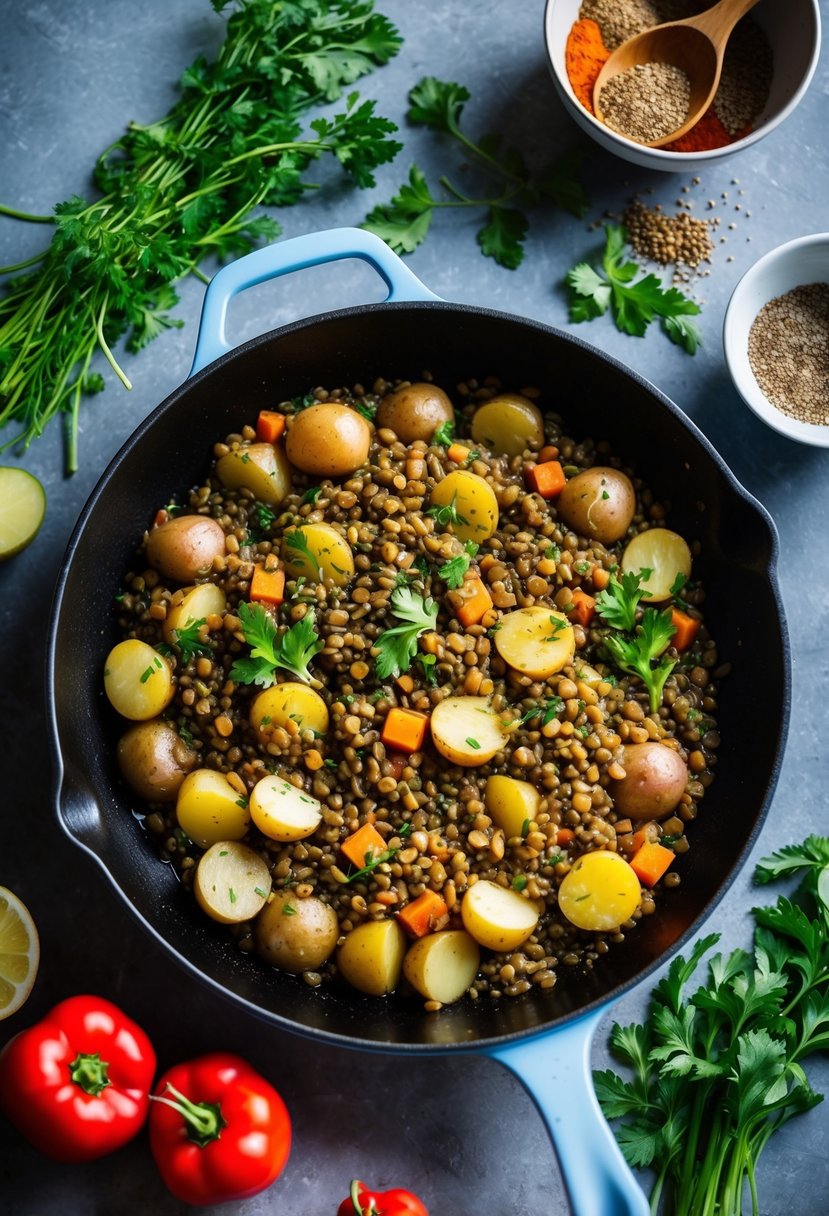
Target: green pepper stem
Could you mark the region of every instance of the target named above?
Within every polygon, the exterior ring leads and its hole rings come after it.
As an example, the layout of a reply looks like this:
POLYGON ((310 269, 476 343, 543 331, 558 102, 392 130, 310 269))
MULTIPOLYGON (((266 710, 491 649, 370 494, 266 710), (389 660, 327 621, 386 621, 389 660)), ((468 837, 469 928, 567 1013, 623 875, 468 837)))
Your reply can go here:
POLYGON ((90 1054, 78 1053, 75 1058, 69 1066, 70 1075, 73 1082, 79 1086, 84 1092, 96 1098, 107 1086, 112 1085, 107 1072, 108 1062, 102 1060, 98 1053, 90 1054))
POLYGON ((219 1138, 226 1123, 221 1114, 219 1105, 205 1102, 194 1103, 167 1081, 165 1089, 173 1095, 173 1099, 158 1095, 150 1095, 150 1100, 159 1102, 178 1112, 185 1119, 188 1137, 201 1148, 219 1138))

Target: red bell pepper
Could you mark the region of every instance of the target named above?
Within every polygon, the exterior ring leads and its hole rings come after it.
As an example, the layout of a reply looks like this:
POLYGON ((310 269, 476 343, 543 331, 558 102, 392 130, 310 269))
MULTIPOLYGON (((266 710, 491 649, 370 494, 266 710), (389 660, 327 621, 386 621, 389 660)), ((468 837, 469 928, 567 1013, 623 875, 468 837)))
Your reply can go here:
POLYGON ((156 1059, 151 1043, 143 1031, 116 1006, 103 998, 81 995, 60 1002, 40 1022, 16 1035, 0 1053, 0 1105, 11 1122, 41 1152, 61 1162, 89 1162, 122 1146, 135 1136, 146 1119, 156 1059))
POLYGON ((349 1197, 339 1205, 337 1216, 429 1216, 427 1209, 419 1199, 408 1191, 401 1189, 394 1189, 383 1192, 370 1191, 360 1180, 352 1180, 349 1197))
POLYGON ((291 1123, 285 1104, 276 1090, 241 1058, 227 1053, 216 1053, 174 1066, 160 1079, 154 1091, 149 1122, 150 1148, 166 1186, 179 1200, 192 1205, 205 1205, 250 1197, 271 1185, 284 1168, 291 1147, 291 1123))

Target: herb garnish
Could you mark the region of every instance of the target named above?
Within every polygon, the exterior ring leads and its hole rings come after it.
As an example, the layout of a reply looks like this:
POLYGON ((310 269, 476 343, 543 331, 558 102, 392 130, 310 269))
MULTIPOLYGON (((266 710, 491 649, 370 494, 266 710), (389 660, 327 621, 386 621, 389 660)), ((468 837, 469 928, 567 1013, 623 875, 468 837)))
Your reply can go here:
POLYGON ((390 610, 403 623, 382 632, 377 641, 376 673, 381 680, 397 676, 408 669, 417 651, 417 641, 421 634, 436 629, 438 606, 430 597, 424 598, 409 588, 401 587, 391 593, 390 610))
POLYGON ((622 574, 621 579, 614 573, 610 574, 607 587, 600 592, 596 598, 596 610, 608 624, 623 631, 632 631, 635 625, 638 606, 645 593, 641 586, 642 582, 647 582, 653 572, 646 567, 637 572, 630 571, 622 574))
MULTIPOLYGON (((210 654, 214 644, 200 636, 202 627, 206 624, 206 618, 200 618, 196 620, 189 619, 184 627, 171 630, 172 643, 180 652, 182 660, 185 664, 198 655, 210 654)), ((161 644, 157 647, 163 654, 172 648, 161 644)))
POLYGON ((456 502, 457 494, 454 494, 449 504, 431 506, 426 512, 427 515, 433 517, 438 525, 443 528, 449 525, 459 524, 468 525, 468 520, 457 512, 456 502))
POLYGON ((546 725, 556 717, 564 703, 561 697, 554 695, 543 704, 534 705, 519 718, 515 722, 513 726, 517 727, 525 725, 540 715, 542 716, 541 726, 546 725))
POLYGON ((478 553, 479 547, 475 542, 467 541, 464 546, 464 552, 448 560, 438 570, 438 574, 450 589, 456 589, 461 587, 472 560, 478 553))
POLYGON ((678 570, 670 589, 670 594, 676 604, 681 610, 686 611, 688 607, 687 603, 680 595, 688 580, 688 576, 678 570))
POLYGON ((664 652, 676 631, 672 623, 670 608, 662 611, 646 607, 636 632, 628 638, 611 633, 604 640, 604 648, 611 659, 621 670, 637 675, 642 679, 648 690, 651 714, 657 712, 666 680, 676 665, 676 660, 664 660, 655 667, 651 665, 664 652))
MULTIPOLYGON (((403 845, 386 848, 375 856, 372 849, 368 849, 364 855, 364 866, 347 876, 346 883, 350 883, 371 874, 378 866, 392 860, 400 851, 403 845)), ((410 823, 404 823, 397 834, 404 839, 410 835, 412 829, 410 823)))
POLYGON ((325 646, 315 630, 315 612, 309 608, 304 617, 280 635, 272 618, 260 604, 249 604, 243 601, 239 605, 238 612, 245 640, 251 647, 251 657, 236 659, 229 672, 229 679, 239 683, 254 683, 264 688, 274 684, 276 669, 287 670, 306 683, 311 683, 313 679, 307 664, 325 646))
POLYGON ((322 581, 322 573, 321 566, 302 529, 298 528, 284 533, 283 539, 286 546, 291 551, 291 559, 293 564, 308 567, 310 573, 314 575, 318 581, 322 581))
POLYGON ((432 445, 449 447, 454 442, 455 426, 454 421, 446 419, 436 429, 431 440, 432 445))

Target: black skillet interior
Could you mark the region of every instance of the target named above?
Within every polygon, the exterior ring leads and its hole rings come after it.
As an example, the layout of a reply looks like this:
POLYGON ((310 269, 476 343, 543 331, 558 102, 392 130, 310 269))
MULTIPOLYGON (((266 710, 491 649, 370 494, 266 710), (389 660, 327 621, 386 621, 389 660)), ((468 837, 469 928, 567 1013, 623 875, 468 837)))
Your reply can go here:
POLYGON ((49 673, 56 761, 63 769, 58 811, 66 831, 95 855, 146 928, 210 984, 276 1025, 354 1045, 428 1048, 470 1045, 540 1030, 624 992, 695 931, 726 888, 757 834, 778 774, 788 716, 789 689, 788 644, 774 573, 776 534, 767 514, 745 493, 701 434, 656 389, 585 344, 548 327, 493 312, 439 303, 369 305, 297 323, 244 345, 185 383, 146 420, 118 454, 93 494, 73 535, 58 586, 50 644, 49 673), (258 409, 316 386, 374 382, 375 376, 420 378, 425 368, 450 391, 460 379, 495 374, 512 389, 535 383, 543 392, 542 404, 562 415, 570 435, 606 439, 669 506, 668 523, 703 548, 694 570, 708 585, 707 613, 723 659, 732 661, 734 671, 722 685, 719 715, 723 744, 717 776, 692 831, 692 847, 679 866, 683 883, 588 977, 567 977, 553 991, 491 1005, 460 1003, 433 1017, 423 1015, 417 1003, 379 1001, 336 988, 320 993, 239 953, 221 928, 208 921, 182 893, 170 868, 160 864, 133 816, 134 800, 118 775, 113 748, 121 728, 102 695, 102 659, 116 639, 113 603, 140 537, 159 505, 202 481, 214 442, 254 417, 258 409))

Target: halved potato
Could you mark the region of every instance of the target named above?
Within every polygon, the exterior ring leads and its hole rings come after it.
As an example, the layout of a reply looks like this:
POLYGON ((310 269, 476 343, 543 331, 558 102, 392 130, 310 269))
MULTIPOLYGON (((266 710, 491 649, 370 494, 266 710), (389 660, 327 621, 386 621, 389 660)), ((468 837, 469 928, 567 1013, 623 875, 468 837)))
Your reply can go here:
POLYGON ((202 910, 213 919, 224 924, 240 923, 256 916, 264 906, 271 888, 271 878, 267 863, 252 849, 234 840, 218 841, 208 848, 198 862, 194 882, 194 894, 202 910))
POLYGON ((329 723, 329 713, 323 698, 307 685, 299 682, 287 681, 264 690, 257 695, 250 709, 249 720, 253 728, 267 735, 276 727, 285 727, 292 720, 301 730, 310 729, 320 735, 327 731, 329 723))
POLYGON ((438 751, 453 763, 467 767, 477 766, 485 763, 505 746, 505 730, 503 721, 490 705, 487 698, 472 696, 457 696, 444 699, 435 706, 430 717, 430 727, 433 741, 438 751))
POLYGON ((284 533, 281 548, 281 557, 288 575, 292 578, 304 577, 308 582, 315 583, 329 580, 338 586, 345 586, 354 575, 354 560, 352 551, 347 541, 334 526, 323 523, 309 523, 284 533))
POLYGON ((186 776, 179 789, 176 804, 176 814, 180 827, 196 844, 205 849, 219 841, 238 840, 246 834, 250 824, 250 816, 246 800, 230 783, 225 775, 212 769, 201 768, 193 771, 186 776))
POLYGON ((227 453, 216 462, 216 474, 224 487, 229 489, 248 488, 260 502, 277 506, 291 491, 291 467, 287 456, 282 446, 263 442, 242 446, 227 453))
POLYGON ((572 626, 564 614, 552 608, 536 605, 528 608, 516 609, 504 615, 494 636, 495 646, 499 654, 511 667, 534 680, 546 679, 572 662, 575 651, 575 636, 572 626))
POLYGON ((498 525, 499 511, 497 499, 493 489, 485 479, 467 470, 457 470, 448 474, 432 491, 429 512, 435 518, 438 528, 445 531, 449 530, 463 542, 472 541, 480 545, 495 533, 498 525))
POLYGON ((641 884, 631 866, 616 853, 605 851, 593 851, 580 857, 562 881, 558 891, 558 904, 563 915, 579 928, 596 931, 613 931, 635 912, 641 899, 641 884))
POLYGON ((197 621, 206 620, 210 615, 223 616, 227 606, 225 592, 214 583, 204 583, 189 589, 178 603, 169 608, 162 627, 165 640, 168 644, 174 644, 176 633, 197 621))
POLYGON ((508 838, 521 836, 524 824, 528 821, 533 822, 537 814, 541 801, 541 795, 538 789, 529 783, 503 775, 492 775, 487 780, 484 797, 487 812, 498 827, 502 828, 508 838))
POLYGON ((322 807, 318 800, 284 779, 274 775, 269 775, 259 780, 251 791, 249 803, 251 816, 257 828, 265 835, 274 840, 287 842, 303 839, 315 831, 322 819, 322 807))
POLYGON ((337 965, 345 980, 358 990, 370 995, 381 996, 394 990, 400 979, 407 942, 406 934, 396 920, 368 921, 359 925, 347 935, 337 954, 337 965))
POLYGON ((461 905, 461 915, 466 930, 478 943, 491 950, 501 952, 517 949, 534 931, 539 919, 539 914, 533 903, 518 892, 487 880, 480 880, 466 890, 461 905))
POLYGON ((471 429, 472 438, 489 449, 494 455, 520 456, 527 448, 540 448, 544 442, 543 416, 537 406, 524 396, 514 393, 506 393, 498 395, 478 408, 472 418, 471 429))
POLYGON ((621 566, 625 573, 632 572, 640 574, 641 586, 643 590, 643 599, 655 602, 663 601, 669 598, 678 574, 683 575, 686 579, 690 576, 692 564, 691 552, 685 540, 677 533, 665 528, 651 528, 636 535, 627 545, 622 556, 621 566), (645 578, 641 576, 642 570, 649 570, 650 574, 645 578))
POLYGON ((173 674, 167 660, 147 643, 138 639, 128 639, 117 644, 108 654, 104 669, 104 686, 107 697, 117 712, 128 719, 142 721, 157 717, 172 699, 174 692, 173 674))
POLYGON ((42 523, 46 508, 46 495, 41 482, 25 470, 15 467, 1 467, 0 472, 0 562, 23 550, 35 537, 42 523))
POLYGON ((444 930, 419 939, 408 949, 403 964, 403 971, 406 979, 426 999, 448 1004, 458 1000, 468 989, 475 979, 480 963, 480 951, 477 943, 465 930, 444 930))
POLYGON ((277 891, 273 898, 261 911, 254 924, 254 941, 257 952, 264 960, 281 970, 296 974, 322 966, 335 949, 339 934, 339 925, 336 913, 332 907, 314 896, 299 899, 293 892, 277 891))

